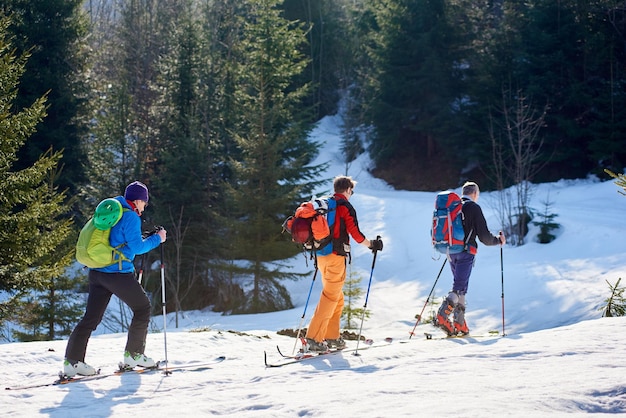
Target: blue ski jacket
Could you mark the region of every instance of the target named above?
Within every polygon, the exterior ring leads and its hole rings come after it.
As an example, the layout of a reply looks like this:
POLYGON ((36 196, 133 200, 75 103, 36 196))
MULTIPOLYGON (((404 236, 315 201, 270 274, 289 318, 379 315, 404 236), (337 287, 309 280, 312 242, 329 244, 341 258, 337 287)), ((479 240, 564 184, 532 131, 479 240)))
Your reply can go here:
POLYGON ((135 272, 133 261, 136 255, 144 254, 157 247, 161 244, 161 239, 159 235, 155 234, 145 238, 142 237, 141 224, 141 218, 133 209, 123 196, 118 196, 114 198, 121 203, 124 210, 122 217, 117 224, 112 227, 110 233, 110 243, 112 247, 116 247, 121 244, 125 244, 119 249, 127 259, 122 261, 121 270, 118 262, 112 265, 106 267, 93 269, 95 270, 107 273, 120 273, 135 272))

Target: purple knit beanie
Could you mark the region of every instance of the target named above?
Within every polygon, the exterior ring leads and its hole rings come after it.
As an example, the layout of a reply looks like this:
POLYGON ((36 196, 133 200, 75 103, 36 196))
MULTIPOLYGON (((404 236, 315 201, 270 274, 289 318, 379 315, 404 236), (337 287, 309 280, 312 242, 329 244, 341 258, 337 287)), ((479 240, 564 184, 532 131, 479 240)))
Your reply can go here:
POLYGON ((137 200, 141 200, 147 202, 149 201, 148 189, 146 185, 138 181, 134 181, 126 187, 124 196, 126 200, 132 201, 137 200))

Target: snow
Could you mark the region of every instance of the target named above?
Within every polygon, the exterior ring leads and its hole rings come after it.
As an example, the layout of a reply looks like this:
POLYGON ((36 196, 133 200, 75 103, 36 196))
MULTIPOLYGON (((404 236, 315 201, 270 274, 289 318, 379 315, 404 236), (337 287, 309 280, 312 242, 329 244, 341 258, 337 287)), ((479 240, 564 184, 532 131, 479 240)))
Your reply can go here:
MULTIPOLYGON (((269 314, 226 316, 206 310, 184 313, 176 329, 173 314, 168 315, 167 332, 164 336, 162 316, 153 317, 146 353, 161 360, 166 353, 171 365, 205 361, 224 354, 227 360, 204 371, 175 371, 170 375, 157 373, 116 375, 102 380, 26 390, 0 392, 3 417, 83 417, 170 416, 303 417, 348 416, 375 417, 426 416, 430 417, 547 416, 626 413, 626 345, 621 341, 626 318, 602 318, 601 308, 609 294, 609 284, 624 276, 623 214, 626 201, 613 182, 592 179, 537 185, 531 206, 540 211, 548 195, 561 228, 557 240, 547 245, 532 241, 517 249, 506 245, 501 253, 498 247, 480 246, 467 297, 467 320, 473 334, 485 337, 470 339, 424 339, 423 332, 441 333, 428 324, 418 324, 413 337, 409 337, 445 259, 434 259, 428 235, 435 193, 397 191, 367 173, 371 163, 363 156, 350 165, 348 173, 359 182, 351 201, 357 209, 361 228, 370 239, 380 234, 385 245, 372 270, 373 255, 360 245, 353 245, 352 273, 361 276, 364 291, 372 280, 367 307, 373 315, 363 323, 362 335, 375 341, 371 349, 360 342, 359 357, 347 352, 281 368, 265 368, 264 350, 271 361, 280 359, 275 346, 290 354, 295 348, 294 339, 276 334, 278 330, 298 327, 304 314, 306 327, 321 291, 321 279, 314 283, 309 304, 305 306, 312 280, 308 279, 288 284, 296 308, 269 314), (489 336, 489 330, 504 330, 506 336, 489 336)), ((54 380, 62 364, 66 341, 1 344, 4 387, 54 380)), ((121 359, 126 333, 108 333, 99 328, 89 342, 86 361, 104 371, 113 371, 121 359)), ((311 136, 326 144, 318 161, 331 161, 328 184, 336 174, 345 174, 345 165, 339 161, 339 129, 336 117, 323 119, 311 136)), ((493 233, 498 230, 494 193, 482 192, 479 200, 493 233)), ((438 303, 451 287, 451 274, 446 264, 431 297, 438 303)), ((290 263, 296 271, 311 271, 300 255, 290 263)), ((356 348, 356 341, 348 341, 348 348, 356 348)))

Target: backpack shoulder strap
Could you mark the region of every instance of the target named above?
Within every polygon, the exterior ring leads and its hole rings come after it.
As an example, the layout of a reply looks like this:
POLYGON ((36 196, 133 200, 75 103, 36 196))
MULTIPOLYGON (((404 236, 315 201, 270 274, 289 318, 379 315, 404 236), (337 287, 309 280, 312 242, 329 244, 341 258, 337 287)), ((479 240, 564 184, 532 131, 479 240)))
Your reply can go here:
MULTIPOLYGON (((471 229, 470 230, 468 234, 467 232, 467 234, 464 241, 468 252, 472 254, 476 254, 476 252, 477 248, 469 243, 475 230, 471 229)), ((462 206, 462 211, 466 204, 475 204, 475 202, 469 198, 467 197, 463 197, 461 198, 462 206)), ((465 214, 461 211, 462 219, 464 226, 465 224, 465 214)))
POLYGON ((333 196, 332 196, 328 198, 328 211, 327 220, 330 228, 334 225, 336 217, 336 210, 339 205, 341 201, 341 199, 337 199, 333 196))
MULTIPOLYGON (((122 262, 125 261, 131 261, 121 252, 121 248, 122 248, 128 244, 125 242, 115 247, 111 247, 113 248, 113 253, 118 255, 118 266, 121 271, 122 268, 122 262)), ((125 212, 135 212, 131 210, 131 209, 123 207, 123 212, 122 217, 125 212)))

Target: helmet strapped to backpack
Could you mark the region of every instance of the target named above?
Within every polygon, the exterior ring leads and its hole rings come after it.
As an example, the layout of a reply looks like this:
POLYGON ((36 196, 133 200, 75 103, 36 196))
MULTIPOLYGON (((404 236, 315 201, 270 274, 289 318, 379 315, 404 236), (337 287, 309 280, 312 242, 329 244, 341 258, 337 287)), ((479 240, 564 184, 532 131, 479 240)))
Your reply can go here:
POLYGON ((109 229, 117 223, 121 218, 123 213, 123 209, 121 204, 117 199, 109 198, 100 202, 96 208, 93 218, 93 222, 95 227, 100 230, 104 230, 109 229))

